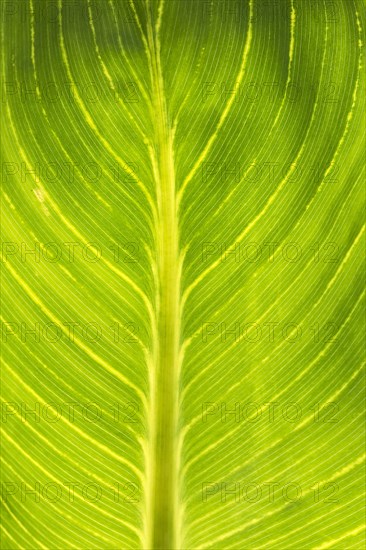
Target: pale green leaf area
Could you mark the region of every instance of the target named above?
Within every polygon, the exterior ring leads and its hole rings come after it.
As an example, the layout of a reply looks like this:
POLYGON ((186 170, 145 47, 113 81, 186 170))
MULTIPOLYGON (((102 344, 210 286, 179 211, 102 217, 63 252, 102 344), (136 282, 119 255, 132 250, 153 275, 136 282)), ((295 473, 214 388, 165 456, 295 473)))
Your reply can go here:
POLYGON ((234 549, 241 550, 364 549, 364 266, 365 0, 241 0, 235 3, 218 0, 14 0, 2 4, 2 203, 2 462, 1 549, 234 549))

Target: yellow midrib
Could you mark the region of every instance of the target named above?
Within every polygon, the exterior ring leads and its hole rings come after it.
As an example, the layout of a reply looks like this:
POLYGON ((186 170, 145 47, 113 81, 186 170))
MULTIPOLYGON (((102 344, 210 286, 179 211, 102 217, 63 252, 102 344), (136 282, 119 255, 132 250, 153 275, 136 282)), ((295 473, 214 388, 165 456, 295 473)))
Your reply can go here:
POLYGON ((149 449, 147 470, 149 475, 146 519, 147 549, 171 549, 180 548, 178 530, 178 512, 179 502, 177 441, 179 380, 178 379, 180 327, 180 289, 179 238, 172 132, 168 117, 160 59, 160 47, 158 39, 158 33, 154 31, 150 12, 148 18, 148 39, 153 97, 157 175, 158 224, 156 235, 158 283, 157 302, 157 314, 158 330, 151 376, 151 395, 149 411, 149 449))

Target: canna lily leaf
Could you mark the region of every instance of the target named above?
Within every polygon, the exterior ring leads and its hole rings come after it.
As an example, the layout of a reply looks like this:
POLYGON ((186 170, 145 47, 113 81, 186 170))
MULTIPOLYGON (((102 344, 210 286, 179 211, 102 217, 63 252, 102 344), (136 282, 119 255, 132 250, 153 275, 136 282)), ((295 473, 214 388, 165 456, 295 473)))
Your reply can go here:
POLYGON ((240 2, 177 0, 19 0, 2 2, 2 467, 2 549, 67 549, 363 549, 364 542, 363 320, 364 302, 363 254, 364 244, 365 0, 244 0, 240 2))

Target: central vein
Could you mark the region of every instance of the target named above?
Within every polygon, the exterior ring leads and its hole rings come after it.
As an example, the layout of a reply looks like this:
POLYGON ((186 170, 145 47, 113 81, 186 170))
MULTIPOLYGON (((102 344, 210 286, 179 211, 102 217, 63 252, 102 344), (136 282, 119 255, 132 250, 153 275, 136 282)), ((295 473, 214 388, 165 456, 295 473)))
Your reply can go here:
POLYGON ((176 202, 175 174, 173 148, 173 138, 168 116, 160 58, 160 46, 151 21, 151 12, 148 16, 148 42, 151 58, 151 74, 154 110, 156 175, 158 180, 157 193, 159 220, 157 233, 158 311, 158 340, 155 355, 155 374, 153 378, 152 397, 151 441, 152 449, 151 488, 149 508, 150 516, 148 549, 174 549, 178 547, 177 525, 178 509, 178 467, 177 444, 178 408, 178 379, 180 327, 180 278, 178 222, 176 202))

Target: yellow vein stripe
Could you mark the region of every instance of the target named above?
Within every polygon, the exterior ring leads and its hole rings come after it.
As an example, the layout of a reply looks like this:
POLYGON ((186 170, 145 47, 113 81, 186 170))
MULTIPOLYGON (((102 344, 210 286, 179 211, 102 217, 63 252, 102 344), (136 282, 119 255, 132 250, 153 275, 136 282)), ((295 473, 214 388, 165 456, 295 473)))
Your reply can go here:
MULTIPOLYGON (((267 201, 264 207, 246 227, 237 237, 234 243, 237 242, 241 242, 244 238, 256 224, 266 213, 277 197, 287 182, 292 173, 295 168, 296 164, 304 149, 304 142, 295 160, 285 178, 282 180, 277 188, 267 201)), ((220 258, 216 260, 201 273, 185 290, 182 301, 183 307, 186 302, 193 289, 212 271, 222 262, 220 258)), ((355 105, 355 101, 347 118, 347 122, 346 131, 348 131, 349 122, 352 118, 351 114, 355 105)), ((326 173, 328 173, 332 165, 330 165, 326 173)), ((307 207, 308 209, 312 202, 311 200, 307 207)), ((336 155, 338 153, 339 149, 337 147, 336 155)), ((189 338, 187 344, 191 343, 189 338)), ((325 179, 324 177, 322 184, 324 183, 325 179)), ((321 186, 319 186, 319 190, 323 187, 321 186)), ((359 86, 357 82, 355 86, 359 86)), ((332 158, 332 164, 334 161, 332 158)))
POLYGON ((75 87, 75 98, 80 109, 83 114, 85 120, 89 126, 95 133, 108 152, 112 155, 115 160, 122 166, 125 171, 130 173, 134 178, 137 184, 144 194, 151 209, 154 219, 156 219, 156 207, 151 195, 143 183, 133 171, 131 171, 131 167, 119 156, 99 131, 95 123, 85 105, 79 93, 74 81, 69 62, 66 48, 63 34, 62 13, 62 0, 58 0, 59 12, 59 25, 60 45, 61 53, 68 77, 75 87))
MULTIPOLYGON (((358 244, 362 237, 365 231, 365 225, 363 225, 346 254, 336 271, 332 277, 328 282, 322 294, 312 306, 311 310, 315 309, 320 303, 324 297, 324 294, 330 289, 331 289, 339 274, 348 261, 352 254, 354 249, 358 244)), ((271 355, 267 355, 262 361, 263 364, 270 359, 271 355)), ((276 351, 282 347, 282 343, 275 348, 272 353, 276 351)), ((304 319, 306 319, 310 313, 309 311, 304 319)), ((290 334, 294 334, 293 329, 290 334)))
MULTIPOLYGON (((302 524, 297 528, 287 532, 283 535, 274 539, 270 539, 265 545, 260 545, 256 547, 256 550, 264 550, 268 548, 268 544, 271 544, 271 546, 279 541, 282 541, 295 533, 306 533, 311 525, 318 524, 319 529, 319 523, 322 523, 323 518, 334 514, 330 511, 328 514, 324 514, 321 516, 317 516, 310 521, 306 523, 306 528, 304 531, 304 525, 302 524)), ((353 499, 349 502, 342 508, 344 508, 349 509, 349 505, 355 502, 359 503, 361 497, 359 495, 353 499)), ((276 527, 280 526, 282 524, 287 520, 282 520, 275 523, 276 527)), ((297 539, 300 548, 302 539, 297 539)), ((336 518, 332 525, 337 525, 337 520, 336 518)), ((344 521, 346 518, 345 513, 342 517, 344 521)), ((264 529, 261 533, 262 534, 269 529, 264 529)), ((343 509, 341 508, 336 511, 341 512, 343 509)))
MULTIPOLYGON (((362 236, 365 230, 365 226, 364 224, 353 242, 332 278, 328 282, 324 291, 315 303, 311 307, 301 322, 303 322, 319 304, 323 298, 325 293, 332 287, 337 277, 349 259, 353 248, 356 247, 362 236)), ((215 363, 210 364, 198 373, 184 388, 181 393, 181 401, 183 400, 189 389, 193 385, 197 382, 197 378, 201 377, 212 368, 214 364, 219 361, 236 346, 235 341, 222 353, 215 358, 215 363)), ((185 340, 182 345, 182 358, 187 348, 192 342, 196 336, 203 330, 200 328, 190 337, 185 340)), ((256 321, 258 323, 262 322, 268 314, 280 300, 280 296, 256 321)), ((196 419, 192 419, 188 425, 186 425, 185 430, 189 430, 201 416, 197 415, 196 419)), ((276 352, 282 345, 281 343, 272 350, 272 354, 276 352)), ((270 355, 261 360, 263 363, 270 359, 270 355)), ((243 378, 242 380, 235 385, 239 385, 243 383, 243 378)), ((293 280, 292 284, 295 284, 298 278, 293 280)), ((310 265, 312 260, 310 260, 307 265, 310 265)))
POLYGON ((140 134, 146 146, 149 148, 151 147, 150 141, 137 122, 134 117, 126 106, 125 102, 122 101, 117 91, 116 87, 109 71, 107 67, 102 58, 97 40, 96 32, 93 17, 92 9, 91 5, 90 0, 87 0, 88 4, 88 12, 89 16, 88 19, 91 29, 96 52, 98 60, 102 68, 103 73, 108 81, 109 85, 117 95, 119 104, 127 114, 129 118, 134 125, 137 130, 140 134))
MULTIPOLYGON (((362 30, 358 12, 356 11, 357 24, 359 33, 358 43, 360 51, 358 70, 352 97, 352 104, 350 110, 347 115, 345 128, 339 141, 332 159, 323 177, 323 179, 318 189, 318 193, 323 187, 327 176, 331 170, 348 133, 351 122, 353 118, 353 113, 356 106, 357 92, 359 87, 360 73, 363 65, 362 64, 363 53, 361 36, 362 30)), ((305 147, 305 140, 288 172, 275 191, 269 198, 261 212, 256 216, 238 236, 234 243, 239 242, 248 234, 253 227, 263 216, 267 211, 277 197, 291 175, 305 147)), ((193 289, 214 269, 221 263, 219 258, 209 266, 188 286, 184 292, 182 302, 182 307, 184 307, 185 303, 193 289)), ((311 121, 313 120, 317 102, 313 110, 311 121)), ((306 209, 307 211, 313 201, 313 198, 307 206, 306 209)), ((324 66, 324 55, 322 64, 324 66)), ((328 27, 325 28, 327 32, 328 27)))
MULTIPOLYGON (((110 373, 126 385, 132 388, 140 398, 146 408, 146 397, 139 387, 133 383, 120 372, 90 349, 84 342, 75 335, 74 341, 88 356, 110 373)), ((67 331, 57 316, 53 314, 37 295, 25 281, 20 276, 14 268, 7 262, 5 265, 6 267, 21 287, 29 296, 38 307, 55 323, 60 326, 60 329, 67 335, 67 331)))
POLYGON ((138 15, 136 9, 135 5, 133 0, 129 0, 129 3, 132 10, 133 14, 141 35, 141 39, 142 39, 144 45, 145 51, 148 55, 148 58, 150 55, 150 51, 148 45, 146 36, 144 32, 138 15))
POLYGON ((281 114, 284 106, 286 102, 286 94, 290 83, 292 78, 292 74, 291 72, 294 55, 295 45, 295 39, 296 17, 296 11, 294 6, 294 2, 295 1, 291 0, 290 28, 290 36, 289 55, 288 72, 287 79, 285 87, 285 92, 275 120, 272 127, 270 131, 270 136, 274 128, 277 124, 281 114))
MULTIPOLYGON (((152 324, 155 317, 155 312, 147 296, 135 282, 131 278, 102 256, 101 260, 105 265, 133 288, 140 296, 143 300, 149 313, 152 324)), ((56 203, 49 194, 41 182, 42 181, 36 181, 37 185, 42 189, 44 196, 62 221, 83 244, 89 244, 89 241, 86 239, 63 213, 56 203)), ((12 130, 20 153, 28 169, 31 169, 31 164, 24 150, 20 145, 17 133, 14 124, 8 103, 7 103, 7 112, 12 130)), ((32 171, 32 177, 35 181, 36 176, 32 171)))
POLYGON ((5 508, 7 512, 12 518, 21 530, 23 530, 27 535, 27 542, 29 543, 30 538, 33 538, 36 542, 38 546, 44 550, 47 550, 47 546, 46 548, 37 538, 33 537, 29 531, 17 517, 13 512, 9 506, 7 504, 2 497, 2 495, 0 495, 0 499, 1 505, 5 508))
MULTIPOLYGON (((35 361, 35 367, 41 366, 43 372, 47 373, 47 379, 52 380, 53 384, 46 385, 42 382, 39 383, 43 388, 50 391, 57 401, 58 394, 54 390, 53 383, 57 389, 60 387, 59 384, 66 389, 69 395, 73 394, 75 387, 66 382, 65 379, 58 375, 58 372, 52 369, 49 365, 50 361, 54 357, 48 354, 46 358, 47 364, 40 359, 38 355, 32 352, 31 348, 28 347, 26 351, 26 357, 28 357, 35 361)), ((24 360, 24 356, 18 355, 12 351, 10 353, 13 358, 15 364, 22 364, 24 360)), ((136 433, 132 427, 125 427, 126 432, 130 435, 136 436, 136 433)), ((114 417, 112 411, 109 414, 107 411, 106 417, 113 421, 114 417)), ((78 373, 84 372, 83 371, 78 364, 78 373)), ((141 442, 137 436, 136 439, 142 447, 141 442)), ((1 317, 2 323, 7 321, 1 317)), ((19 342, 21 336, 17 335, 19 342)), ((135 448, 135 440, 132 441, 135 448)), ((65 369, 69 366, 65 364, 65 369)))
MULTIPOLYGON (((39 87, 38 76, 36 64, 35 49, 35 24, 34 9, 33 0, 29 0, 30 4, 30 17, 31 39, 31 56, 36 87, 36 92, 39 99, 42 100, 42 96, 39 87)), ((47 113, 42 103, 42 112, 47 121, 49 125, 49 130, 52 134, 54 140, 56 140, 58 145, 61 149, 70 163, 72 165, 72 160, 60 140, 58 136, 55 132, 51 123, 47 113)), ((92 186, 81 177, 80 179, 90 192, 94 194, 100 202, 104 204, 108 209, 112 210, 111 204, 106 201, 92 186)), ((78 166, 76 164, 75 169, 79 176, 82 174, 78 166)))
POLYGON ((164 0, 160 0, 159 6, 158 9, 158 16, 155 29, 156 29, 156 36, 159 41, 160 37, 160 31, 161 27, 162 19, 164 8, 164 0))
POLYGON ((352 104, 346 118, 346 123, 345 128, 339 141, 336 150, 330 163, 326 171, 325 172, 322 184, 324 183, 325 179, 334 166, 336 158, 338 157, 339 153, 348 133, 351 122, 353 118, 355 108, 357 104, 357 93, 359 88, 360 82, 360 77, 363 64, 362 60, 364 55, 363 49, 363 45, 361 37, 363 32, 358 11, 356 9, 356 19, 358 31, 358 44, 360 52, 359 58, 358 69, 356 80, 352 96, 352 104))
MULTIPOLYGON (((55 372, 49 369, 48 365, 39 360, 37 356, 31 353, 30 349, 27 349, 25 353, 18 356, 14 352, 10 352, 9 364, 19 364, 21 369, 25 365, 28 358, 32 358, 35 362, 35 368, 43 375, 39 378, 38 391, 45 395, 53 397, 56 404, 61 394, 76 398, 76 402, 80 404, 80 400, 85 396, 87 399, 90 389, 98 387, 97 381, 90 376, 92 382, 85 386, 85 392, 75 394, 76 387, 64 383, 64 374, 73 362, 69 361, 65 368, 60 370, 62 376, 58 376, 55 372)), ((125 430, 125 437, 121 439, 120 434, 107 428, 104 421, 98 428, 101 439, 108 438, 112 444, 121 449, 124 456, 131 451, 135 454, 140 454, 140 448, 143 449, 143 442, 140 436, 131 427, 125 430)), ((77 364, 73 379, 74 385, 80 378, 80 376, 85 376, 85 367, 81 368, 77 364)), ((103 462, 98 459, 104 457, 99 454, 96 458, 96 467, 105 474, 112 468, 103 466, 103 462)), ((102 387, 104 396, 108 395, 108 382, 104 381, 102 387)), ((106 414, 109 424, 114 420, 114 417, 110 414, 106 414)), ((33 382, 38 379, 34 373, 30 375, 33 382)), ((46 358, 48 362, 52 361, 52 354, 46 358)), ((113 391, 111 387, 111 396, 113 391)), ((12 375, 13 371, 9 370, 12 375)), ((11 380, 8 381, 12 384, 11 380)))
MULTIPOLYGON (((293 435, 293 433, 304 427, 312 422, 314 417, 312 414, 304 418, 299 424, 295 426, 292 433, 279 438, 271 443, 271 444, 250 457, 250 459, 242 463, 236 468, 235 468, 228 473, 232 475, 244 470, 246 466, 257 460, 260 456, 266 453, 273 448, 284 442, 288 437, 293 435)), ((363 372, 365 365, 363 362, 352 374, 350 378, 339 388, 334 392, 327 398, 327 402, 333 402, 349 387, 353 380, 355 380, 358 375, 363 372)), ((247 417, 250 420, 255 416, 253 415, 247 417)), ((286 469, 279 473, 281 476, 286 470, 286 469)), ((231 435, 238 430, 233 430, 230 434, 231 435)), ((272 399, 276 399, 276 396, 272 399)))
MULTIPOLYGON (((360 366, 354 371, 349 379, 327 398, 327 402, 333 402, 351 383, 363 370, 365 366, 363 361, 360 366)), ((286 440, 287 435, 272 442, 270 446, 266 448, 254 455, 252 455, 248 461, 241 463, 239 467, 231 472, 232 473, 242 469, 245 465, 249 464, 259 456, 266 452, 271 448, 286 440)), ((293 380, 282 390, 272 397, 271 396, 271 401, 276 399, 286 392, 288 390, 306 374, 310 367, 307 367, 293 380)), ((190 421, 190 423, 185 426, 181 433, 180 448, 182 448, 184 439, 189 431, 202 417, 202 415, 198 415, 190 421)), ((223 441, 233 435, 238 431, 238 427, 236 426, 210 447, 214 448, 223 441)), ((311 422, 313 415, 307 416, 294 428, 294 432, 305 426, 311 422)), ((249 421, 255 418, 255 413, 247 417, 249 421)), ((244 380, 240 382, 242 384, 244 380)))
POLYGON ((335 539, 329 540, 316 547, 313 547, 313 550, 324 550, 328 548, 334 547, 336 548, 339 542, 342 541, 347 538, 356 536, 358 534, 363 532, 366 528, 366 524, 364 524, 352 530, 345 533, 341 536, 335 539))
POLYGON ((134 80, 138 85, 142 96, 147 104, 151 111, 151 101, 142 83, 138 77, 133 65, 131 65, 130 61, 126 55, 124 46, 122 42, 116 11, 113 0, 108 0, 112 10, 114 19, 116 26, 118 38, 118 43, 123 56, 123 62, 127 65, 133 76, 134 80))
MULTIPOLYGON (((331 512, 322 516, 318 516, 311 520, 306 523, 306 530, 303 524, 299 527, 288 532, 284 535, 270 540, 267 544, 263 545, 262 544, 256 547, 256 550, 265 550, 270 542, 271 546, 281 540, 282 541, 295 533, 303 534, 308 532, 309 527, 312 525, 317 524, 315 528, 319 530, 319 524, 323 523, 323 519, 330 515, 334 516, 331 512)), ((355 502, 359 503, 360 499, 360 495, 347 503, 347 505, 343 507, 348 511, 350 505, 355 502)), ((304 537, 301 539, 297 539, 298 548, 302 548, 301 543, 304 537)), ((276 522, 275 526, 277 527, 284 523, 285 523, 286 520, 276 522)), ((347 518, 346 513, 342 516, 343 521, 347 518)), ((332 525, 337 525, 337 518, 336 518, 332 525)), ((344 509, 341 508, 336 511, 339 513, 344 509)), ((269 529, 265 529, 262 533, 269 529)), ((318 530, 319 536, 321 534, 318 530)))
MULTIPOLYGON (((42 371, 47 373, 47 378, 55 382, 57 389, 60 382, 64 388, 66 388, 70 396, 76 388, 73 385, 68 383, 62 376, 59 376, 59 371, 52 369, 49 365, 55 357, 52 353, 46 354, 44 358, 45 362, 40 358, 39 354, 33 352, 31 347, 26 348, 25 356, 35 362, 41 367, 42 371)), ((85 366, 89 366, 88 359, 85 360, 81 365, 80 356, 79 357, 77 369, 78 374, 85 372, 85 366)), ((24 356, 21 354, 17 355, 14 351, 10 351, 10 353, 14 358, 15 363, 22 363, 24 356)), ((73 360, 70 358, 63 366, 67 369, 73 364, 73 360)), ((135 431, 130 426, 124 428, 131 434, 135 435, 135 431)), ((113 413, 111 412, 105 415, 111 419, 114 418, 113 413)), ((92 380, 91 386, 94 382, 94 379, 89 371, 89 382, 91 378, 92 380)), ((21 342, 21 338, 19 334, 15 335, 19 343, 21 342)), ((8 321, 1 316, 0 319, 4 324, 8 321)), ((107 390, 109 387, 108 382, 105 381, 104 386, 107 390)), ((50 390, 51 386, 46 389, 50 390)), ((51 392, 57 396, 55 392, 51 392)), ((18 345, 16 350, 19 350, 18 345)))
MULTIPOLYGON (((113 458, 127 466, 142 480, 142 476, 141 472, 137 467, 122 456, 118 454, 113 451, 107 446, 101 443, 97 440, 88 435, 88 434, 79 428, 73 423, 68 421, 68 419, 62 415, 59 419, 63 422, 71 429, 88 441, 113 458)), ((23 380, 16 372, 12 370, 10 366, 3 360, 3 363, 5 366, 25 389, 35 397, 38 401, 44 405, 47 405, 47 402, 31 387, 23 381, 23 380)))
MULTIPOLYGON (((187 337, 182 344, 183 355, 188 347, 190 346, 201 332, 203 328, 199 327, 192 335, 187 337)), ((261 317, 255 321, 259 324, 275 306, 277 304, 283 299, 283 295, 279 295, 274 302, 272 302, 269 308, 263 313, 261 317)), ((320 192, 324 185, 325 180, 323 179, 317 190, 315 195, 306 206, 306 210, 308 210, 314 200, 316 195, 320 192)), ((287 291, 302 277, 302 273, 299 273, 295 279, 293 279, 287 291)), ((237 297, 240 293, 240 290, 230 298, 230 302, 234 303, 237 297)), ((193 384, 195 380, 194 379, 183 389, 182 398, 185 394, 189 386, 193 384)), ((226 355, 231 349, 235 347, 235 342, 222 354, 219 357, 226 355)), ((312 258, 304 265, 304 272, 312 263, 312 258)), ((202 376, 203 372, 207 371, 211 367, 207 367, 204 371, 200 371, 198 376, 202 376)), ((214 313, 219 314, 224 308, 223 306, 214 313)), ((301 222, 301 218, 300 217, 295 227, 299 226, 301 222)), ((363 177, 361 173, 360 176, 356 179, 356 183, 363 177)), ((258 272, 260 268, 254 271, 252 276, 256 276, 257 270, 258 272)), ((218 336, 213 339, 217 341, 220 337, 218 336)), ((335 226, 337 221, 335 221, 331 229, 335 226)), ((340 211, 341 213, 345 207, 343 206, 340 211)), ((328 231, 328 237, 332 231, 328 231)), ((338 219, 338 215, 336 219, 338 219)))
MULTIPOLYGON (((31 56, 33 65, 36 84, 36 90, 38 97, 41 97, 38 82, 35 57, 35 48, 34 44, 35 40, 35 30, 34 13, 33 0, 30 0, 30 12, 31 16, 30 20, 31 26, 31 56)), ((54 131, 52 126, 49 121, 50 120, 42 104, 42 111, 49 124, 49 129, 68 160, 71 161, 71 159, 54 131)), ((81 178, 81 180, 85 186, 89 189, 89 191, 95 195, 99 201, 103 203, 107 208, 112 209, 111 205, 91 186, 81 178)), ((139 84, 141 92, 146 101, 149 105, 149 100, 143 88, 134 71, 133 70, 134 80, 139 84)), ((119 188, 138 208, 139 204, 124 189, 119 188)), ((124 59, 131 69, 131 67, 123 51, 124 59)), ((80 169, 76 165, 75 167, 76 171, 81 175, 80 169)), ((119 99, 119 101, 125 109, 127 109, 124 103, 119 99)), ((122 49, 120 36, 118 30, 118 38, 122 49)), ((115 11, 111 0, 109 0, 111 3, 112 10, 115 11)), ((151 144, 147 143, 150 152, 151 144)), ((103 63, 106 72, 107 68, 103 63)), ((85 144, 88 150, 91 149, 85 144)), ((128 110, 127 111, 131 117, 128 110)))
MULTIPOLYGON (((269 445, 250 457, 250 459, 242 463, 236 468, 230 470, 229 475, 233 475, 240 471, 244 471, 246 467, 261 456, 280 444, 282 444, 295 432, 312 422, 314 415, 310 415, 304 418, 302 422, 294 428, 292 433, 287 434, 282 437, 278 438, 269 445)), ((365 364, 363 362, 352 374, 350 378, 339 388, 327 398, 327 403, 332 402, 342 394, 365 368, 365 364)), ((233 435, 237 430, 233 428, 228 435, 233 435)), ((288 470, 286 469, 278 473, 280 476, 288 470)), ((253 415, 247 417, 250 421, 253 417, 253 415)), ((292 466, 296 465, 298 463, 293 463, 292 466)), ((228 460, 229 456, 224 459, 228 460)), ((259 431, 257 435, 261 435, 259 431)), ((193 522, 194 523, 198 523, 199 521, 193 522)))
MULTIPOLYGON (((283 508, 272 511, 275 513, 280 511, 281 515, 277 518, 275 517, 268 522, 258 531, 258 529, 252 529, 246 538, 248 548, 251 548, 250 543, 250 539, 256 539, 259 532, 261 539, 263 534, 278 528, 280 533, 286 530, 281 528, 282 526, 287 525, 286 534, 270 541, 271 545, 271 549, 274 542, 285 539, 289 540, 289 535, 299 531, 304 535, 304 526, 302 523, 300 528, 289 531, 288 528, 288 524, 291 519, 287 514, 283 514, 283 508)), ((207 537, 201 535, 200 540, 205 540, 206 537, 210 542, 211 535, 210 530, 210 523, 212 528, 213 519, 210 519, 199 526, 199 534, 208 533, 207 537)), ((321 516, 317 517, 312 521, 306 523, 306 533, 309 525, 315 522, 319 523, 322 518, 333 518, 332 510, 328 510, 328 513, 325 513, 321 516)), ((226 514, 223 513, 215 517, 214 521, 222 520, 227 522, 228 518, 227 509, 226 514)), ((255 550, 257 550, 270 547, 269 546, 268 538, 265 545, 256 543, 255 550)), ((230 516, 230 520, 242 518, 239 509, 236 514, 230 516)), ((344 508, 348 507, 353 502, 360 501, 360 494, 355 499, 348 501, 344 508)), ((307 546, 301 546, 301 540, 300 537, 297 541, 297 548, 307 548, 307 546)), ((299 517, 296 515, 292 516, 295 524, 297 519, 297 526, 299 523, 299 517)), ((301 495, 304 496, 309 496, 311 491, 307 491, 301 495)), ((337 511, 339 515, 342 510, 341 505, 337 511)), ((322 483, 328 483, 323 478, 319 481, 322 483)), ((323 451, 323 446, 319 446, 319 452, 323 451)), ((347 486, 346 484, 342 486, 346 492, 347 490, 347 486)), ((295 510, 293 509, 288 511, 289 515, 295 510)), ((346 520, 346 516, 343 516, 342 520, 346 520)), ((360 475, 362 472, 361 468, 359 468, 360 475)), ((303 456, 303 462, 307 459, 303 456)), ((355 467, 358 468, 359 465, 355 467)))
MULTIPOLYGON (((79 463, 75 463, 73 459, 69 453, 62 452, 59 447, 53 444, 48 437, 46 437, 38 430, 34 428, 30 422, 27 422, 25 425, 29 430, 47 446, 48 446, 56 453, 61 456, 63 461, 68 461, 72 464, 77 465, 78 469, 82 471, 90 477, 96 480, 102 484, 107 484, 107 480, 102 478, 95 473, 95 471, 92 471, 85 468, 79 463)), ((132 528, 131 526, 122 519, 114 516, 114 519, 124 525, 127 525, 132 528)), ((20 421, 22 418, 21 414, 16 410, 14 410, 14 414, 20 421)), ((7 402, 1 398, 1 402, 5 405, 7 402)), ((13 374, 15 373, 8 367, 6 368, 13 374)), ((27 385, 22 381, 21 385, 24 387, 27 385)), ((101 465, 102 468, 102 462, 101 465)))
MULTIPOLYGON (((275 400, 305 376, 305 374, 311 370, 313 366, 317 364, 319 360, 325 356, 328 349, 332 347, 332 342, 328 342, 310 363, 293 379, 289 383, 285 388, 275 394, 271 399, 275 400)), ((232 431, 228 432, 214 443, 208 446, 189 461, 188 460, 185 466, 185 471, 186 471, 203 456, 216 447, 239 429, 241 425, 237 425, 232 431)), ((358 305, 362 300, 366 293, 365 289, 359 297, 346 318, 338 329, 334 336, 338 335, 346 325, 352 317, 354 312, 357 308, 358 305)))
MULTIPOLYGON (((150 316, 150 319, 153 320, 155 316, 155 313, 151 303, 148 298, 144 291, 127 275, 119 269, 112 263, 102 256, 100 257, 101 261, 112 271, 131 286, 141 298, 142 298, 150 316)), ((63 215, 62 211, 54 201, 47 191, 43 188, 45 197, 46 197, 49 203, 62 221, 84 244, 88 244, 87 240, 69 220, 63 215)))
MULTIPOLYGON (((83 530, 81 530, 81 524, 78 517, 77 519, 63 510, 60 512, 58 509, 57 513, 61 513, 61 515, 72 523, 77 528, 71 532, 73 539, 65 537, 71 529, 66 523, 64 526, 64 530, 62 533, 58 533, 53 528, 52 516, 47 511, 46 523, 44 520, 40 520, 35 514, 30 515, 30 517, 33 521, 33 527, 39 536, 40 535, 54 537, 54 542, 58 538, 64 546, 67 542, 70 547, 75 547, 75 539, 76 529, 79 529, 78 537, 83 539, 85 546, 89 542, 85 536, 84 531, 90 533, 93 537, 102 539, 110 543, 110 539, 106 539, 103 535, 93 530, 87 525, 83 524, 82 526, 83 530), (50 523, 47 523, 48 518, 50 523)), ((18 472, 22 470, 20 466, 17 470, 18 462, 15 463, 15 469, 1 456, 1 463, 17 478, 26 485, 29 479, 24 479, 18 472)), ((24 511, 24 519, 26 516, 26 511, 28 511, 25 506, 21 505, 21 506, 24 511)), ((57 504, 50 502, 52 508, 56 508, 57 504)), ((83 516, 86 514, 81 514, 79 515, 83 516)), ((47 549, 50 550, 48 545, 47 549)))
MULTIPOLYGON (((232 536, 242 532, 248 527, 259 523, 265 519, 274 515, 291 505, 291 502, 287 502, 274 510, 265 513, 260 517, 254 518, 248 522, 217 537, 211 538, 207 544, 197 546, 196 550, 203 550, 209 548, 215 548, 214 545, 232 536)), ((326 480, 324 480, 324 483, 329 483, 339 478, 348 473, 358 466, 365 463, 366 453, 361 455, 354 461, 336 472, 326 480)), ((313 492, 313 487, 303 491, 302 496, 307 496, 313 492)))
MULTIPOLYGON (((183 182, 178 192, 177 198, 178 208, 180 204, 185 190, 200 166, 207 156, 219 134, 220 130, 228 116, 235 99, 234 94, 231 94, 220 117, 219 121, 214 133, 212 134, 203 150, 192 168, 183 182)), ((254 0, 249 0, 249 18, 247 34, 242 57, 241 64, 235 83, 235 89, 240 85, 244 77, 246 65, 250 50, 252 41, 253 29, 253 12, 254 0)))
MULTIPOLYGON (((1 432, 9 442, 42 472, 59 485, 62 484, 62 480, 61 480, 51 472, 45 468, 28 453, 2 428, 1 432)), ((88 503, 91 507, 96 509, 98 512, 106 517, 115 518, 102 507, 98 507, 95 503, 89 501, 88 503)), ((80 526, 78 519, 60 510, 57 512, 65 517, 66 517, 76 525, 80 526)), ((97 532, 90 530, 90 526, 83 527, 94 535, 109 542, 110 539, 105 539, 101 531, 97 532)), ((74 496, 83 502, 83 496, 74 491, 74 496)), ((140 534, 132 524, 129 529, 137 534, 140 534)), ((14 471, 12 467, 2 458, 2 462, 7 465, 10 469, 14 471)), ((22 481, 28 482, 20 476, 19 472, 15 472, 22 481)), ((54 508, 56 505, 49 501, 46 504, 51 504, 54 508)), ((59 538, 61 536, 56 534, 59 538)))
MULTIPOLYGON (((274 516, 278 513, 282 513, 284 509, 288 508, 290 503, 288 502, 281 506, 276 509, 269 512, 263 514, 263 517, 253 518, 243 526, 243 529, 239 528, 235 530, 235 533, 231 532, 229 536, 236 534, 255 524, 261 523, 262 519, 274 516)), ((322 480, 325 484, 333 481, 345 475, 353 470, 359 466, 362 465, 365 460, 365 454, 352 463, 339 470, 337 473, 329 478, 322 480)), ((311 487, 310 489, 302 492, 303 497, 310 495, 313 489, 311 487)), ((219 540, 223 540, 226 538, 226 534, 224 534, 216 539, 215 538, 215 542, 219 540)), ((212 540, 212 536, 208 540, 209 540, 209 544, 208 548, 210 548, 210 544, 212 540)), ((201 546, 197 547, 201 549, 201 546)), ((260 545, 259 548, 263 548, 260 545)), ((265 531, 269 529, 267 528, 265 531)), ((268 548, 268 544, 266 547, 268 548)))
MULTIPOLYGON (((271 136, 277 124, 286 101, 286 96, 289 84, 291 83, 292 77, 292 67, 294 55, 295 45, 296 16, 296 12, 293 0, 291 0, 290 25, 290 41, 289 45, 287 77, 284 94, 274 122, 271 127, 268 136, 268 140, 271 136)), ((240 182, 232 189, 228 195, 222 202, 218 209, 213 213, 215 218, 230 200, 237 190, 241 189, 246 178, 257 163, 257 156, 249 163, 249 167, 243 175, 240 182)))
MULTIPOLYGON (((307 459, 306 455, 300 453, 301 459, 295 462, 291 461, 291 464, 286 468, 280 472, 275 473, 279 476, 285 475, 284 474, 289 471, 293 472, 294 468, 299 465, 304 465, 307 459)), ((299 449, 302 448, 305 443, 307 438, 306 437, 304 441, 298 440, 297 448, 299 449)), ((213 515, 216 515, 216 513, 210 513, 205 516, 205 520, 204 524, 209 523, 206 519, 213 515)), ((322 453, 324 445, 317 446, 320 456, 322 453)), ((337 432, 332 439, 339 440, 339 435, 337 432)), ((266 530, 273 528, 273 524, 267 524, 266 530)), ((257 474, 260 475, 261 469, 263 469, 263 465, 262 468, 256 469, 257 474)), ((200 520, 196 520, 192 523, 200 524, 200 520)), ((327 442, 331 444, 333 441, 328 439, 327 442)), ((362 413, 358 417, 360 420, 362 417, 362 413)), ((271 457, 276 457, 276 454, 272 454, 271 457)), ((361 396, 362 393, 362 389, 358 395, 361 396)), ((311 471, 311 466, 309 463, 308 466, 311 471)), ((243 471, 249 471, 246 469, 244 470, 244 464, 243 466, 243 471)), ((312 462, 316 461, 315 457, 312 462)), ((202 526, 200 526, 200 530, 202 530, 202 526)), ((324 439, 320 438, 321 442, 324 439)), ((346 472, 348 467, 346 466, 346 472)), ((336 458, 337 454, 334 455, 336 458)), ((329 469, 332 470, 331 466, 329 469)), ((261 462, 264 464, 264 461, 261 462)))
POLYGON ((7 537, 11 539, 14 543, 14 548, 18 549, 18 541, 14 539, 10 533, 9 533, 5 527, 4 526, 2 521, 0 524, 0 529, 4 532, 7 537))

